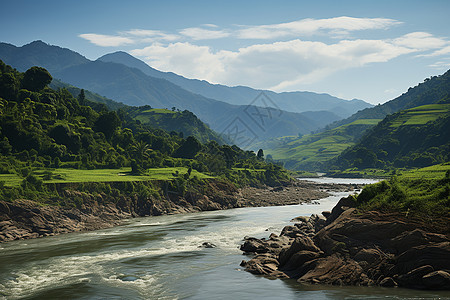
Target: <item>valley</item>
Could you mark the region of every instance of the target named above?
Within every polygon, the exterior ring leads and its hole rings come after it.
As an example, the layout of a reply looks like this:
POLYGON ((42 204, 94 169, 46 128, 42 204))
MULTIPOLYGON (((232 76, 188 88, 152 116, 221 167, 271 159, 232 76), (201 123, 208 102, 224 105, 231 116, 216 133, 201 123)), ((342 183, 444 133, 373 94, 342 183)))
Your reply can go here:
MULTIPOLYGON (((305 92, 281 92, 217 85, 157 70, 126 53, 113 53, 92 61, 73 51, 37 41, 21 47, 2 43, 0 49, 0 87, 0 241, 22 253, 25 239, 42 248, 41 238, 61 243, 72 237, 79 243, 87 243, 89 234, 121 235, 121 230, 140 236, 136 241, 122 236, 123 241, 94 239, 99 248, 87 251, 89 259, 115 251, 109 244, 126 252, 128 243, 159 269, 167 258, 165 251, 175 251, 187 265, 205 257, 219 262, 220 258, 200 251, 221 251, 238 266, 237 244, 249 257, 239 269, 249 283, 256 278, 252 274, 292 280, 296 283, 361 286, 401 287, 428 290, 448 290, 450 286, 449 266, 444 258, 449 252, 450 71, 427 79, 396 98, 376 106, 357 100, 344 100, 329 95, 305 92), (201 238, 203 226, 212 227, 228 218, 234 233, 228 242, 208 231, 209 241, 201 238), (184 221, 196 237, 186 242, 186 249, 178 253, 178 240, 191 239, 192 235, 173 235, 172 229, 183 231, 184 221), (338 183, 339 178, 375 178, 376 184, 338 183), (159 228, 165 234, 151 231, 153 218, 173 222, 159 228), (136 230, 127 226, 142 221, 148 229, 136 230), (303 174, 315 177, 315 182, 296 179, 303 174), (285 219, 274 221, 261 208, 285 219), (417 258, 421 252, 431 253, 424 263, 417 258), (158 242, 156 257, 146 252, 158 242), (323 175, 334 178, 335 183, 323 183, 323 175), (150 231, 156 239, 141 237, 150 231), (257 225, 245 227, 249 220, 257 225), (168 235, 170 245, 163 246, 168 235), (410 250, 399 247, 408 243, 410 250), (290 219, 294 223, 283 228, 290 219)), ((147 297, 149 285, 133 294, 131 290, 149 276, 166 284, 164 269, 152 274, 136 266, 124 273, 115 273, 115 258, 91 265, 105 267, 108 271, 85 272, 90 280, 113 280, 114 284, 99 284, 99 290, 71 275, 63 276, 69 284, 60 288, 71 295, 77 285, 89 296, 91 288, 97 295, 110 296, 101 289, 112 286, 121 296, 147 297), (124 282, 133 288, 119 288, 124 282)), ((52 296, 58 291, 48 286, 36 290, 18 277, 38 275, 28 272, 26 263, 16 279, 0 277, 0 295, 10 297, 35 295, 52 296), (23 285, 24 290, 11 288, 14 284, 23 285)), ((172 285, 170 290, 160 290, 168 295, 186 295, 172 285)), ((213 263, 212 273, 224 267, 222 263, 213 263)), ((71 259, 79 254, 71 247, 67 255, 71 259)), ((207 275, 200 271, 191 274, 202 277, 207 275)), ((24 257, 8 254, 18 261, 24 257)), ((142 256, 122 256, 126 260, 142 256)))

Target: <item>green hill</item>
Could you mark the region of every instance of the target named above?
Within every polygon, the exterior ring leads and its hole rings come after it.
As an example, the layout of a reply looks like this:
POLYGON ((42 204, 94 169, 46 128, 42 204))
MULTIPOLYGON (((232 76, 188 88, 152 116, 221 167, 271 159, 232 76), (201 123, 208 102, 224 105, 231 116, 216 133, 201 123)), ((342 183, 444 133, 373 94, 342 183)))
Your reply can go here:
POLYGON ((364 136, 359 143, 345 150, 333 163, 331 168, 343 169, 354 168, 362 169, 367 168, 376 168, 403 167, 407 168, 418 167, 423 167, 450 161, 450 104, 446 103, 438 104, 425 105, 405 110, 399 112, 388 116, 376 126, 368 131, 364 136))
MULTIPOLYGON (((85 94, 86 99, 95 103, 104 104, 108 108, 112 110, 117 110, 117 109, 126 107, 126 105, 122 103, 115 101, 88 90, 83 90, 85 94)), ((52 82, 50 83, 49 87, 56 90, 64 88, 64 89, 68 90, 73 97, 78 97, 80 94, 82 89, 63 82, 59 80, 53 78, 52 82)))
POLYGON ((144 106, 140 107, 129 107, 126 109, 130 116, 142 123, 151 127, 163 129, 169 132, 180 134, 185 137, 192 136, 196 137, 200 142, 205 143, 212 140, 216 141, 221 144, 224 144, 224 139, 220 137, 217 133, 213 131, 193 114, 192 112, 186 110, 184 111, 152 108, 148 106, 144 106))
MULTIPOLYGON (((230 183, 245 184, 277 184, 290 178, 282 168, 265 162, 252 151, 244 151, 236 146, 220 145, 214 140, 202 143, 193 136, 184 137, 177 133, 171 133, 136 120, 126 107, 115 111, 107 109, 106 105, 92 102, 81 95, 75 99, 67 89, 53 90, 47 86, 53 78, 48 71, 40 67, 32 67, 23 74, 0 61, 0 187, 0 199, 10 201, 17 199, 27 199, 56 204, 61 198, 58 190, 54 184, 92 181, 98 178, 98 182, 129 181, 173 180, 177 182, 175 188, 184 190, 188 181, 197 182, 203 178, 217 177, 230 183), (247 169, 258 170, 252 173, 247 169)), ((159 122, 162 127, 165 120, 162 116, 176 116, 198 124, 191 123, 191 131, 202 124, 192 113, 145 109, 141 108, 142 112, 148 111, 162 117, 159 122)), ((108 185, 97 185, 92 192, 114 195, 115 191, 108 185)), ((149 184, 140 193, 147 198, 149 184)), ((203 129, 207 130, 203 123, 203 129)))
POLYGON ((348 124, 316 134, 305 135, 300 138, 297 136, 286 137, 275 139, 260 145, 264 150, 267 155, 271 155, 274 160, 283 162, 286 168, 297 170, 320 171, 325 171, 322 167, 323 163, 337 156, 347 148, 355 144, 365 130, 377 124, 381 120, 377 119, 358 120, 348 124))
POLYGON ((325 127, 325 129, 329 129, 353 122, 359 119, 382 119, 388 115, 403 110, 413 108, 418 106, 442 102, 448 103, 450 98, 450 70, 440 76, 435 76, 428 78, 423 82, 414 87, 408 89, 408 91, 396 98, 383 104, 371 108, 367 108, 360 111, 345 119, 337 121, 325 127))
MULTIPOLYGON (((374 158, 370 151, 367 153, 360 149, 359 160, 353 162, 351 156, 344 158, 337 165, 335 158, 349 147, 355 146, 367 131, 388 115, 404 109, 411 109, 406 113, 398 115, 393 127, 403 125, 423 125, 441 115, 446 110, 446 106, 438 106, 450 102, 450 70, 442 75, 427 79, 416 87, 410 89, 401 96, 382 105, 360 111, 348 118, 328 125, 321 133, 300 137, 294 136, 274 139, 269 142, 258 144, 268 154, 272 155, 273 159, 283 161, 286 167, 297 170, 320 171, 326 172, 331 168, 341 169, 346 166, 361 166, 361 159, 365 161, 370 160, 384 160, 382 152, 374 158), (422 105, 429 105, 422 108, 412 109, 422 105)), ((381 168, 391 165, 390 163, 374 163, 366 164, 364 161, 363 165, 376 165, 381 168)), ((417 134, 404 131, 406 129, 401 129, 402 134, 417 134)), ((387 138, 381 132, 379 139, 387 138)), ((440 158, 432 161, 443 162, 440 158)), ((348 150, 353 152, 355 147, 348 150)), ((406 153, 402 150, 401 154, 406 153)))

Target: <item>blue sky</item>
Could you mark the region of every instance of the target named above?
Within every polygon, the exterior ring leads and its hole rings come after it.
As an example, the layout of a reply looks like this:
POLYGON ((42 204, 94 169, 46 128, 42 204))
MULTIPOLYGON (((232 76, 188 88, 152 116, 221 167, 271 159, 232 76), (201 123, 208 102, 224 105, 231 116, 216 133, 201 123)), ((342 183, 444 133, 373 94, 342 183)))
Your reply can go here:
POLYGON ((377 105, 394 98, 428 77, 442 74, 450 68, 450 1, 445 0, 333 1, 124 1, 112 0, 108 1, 2 0, 0 16, 0 41, 20 46, 39 39, 51 44, 72 49, 91 59, 119 50, 126 51, 163 71, 171 71, 190 78, 196 78, 229 85, 246 85, 257 88, 279 91, 303 91, 324 92, 346 99, 359 98, 377 105))

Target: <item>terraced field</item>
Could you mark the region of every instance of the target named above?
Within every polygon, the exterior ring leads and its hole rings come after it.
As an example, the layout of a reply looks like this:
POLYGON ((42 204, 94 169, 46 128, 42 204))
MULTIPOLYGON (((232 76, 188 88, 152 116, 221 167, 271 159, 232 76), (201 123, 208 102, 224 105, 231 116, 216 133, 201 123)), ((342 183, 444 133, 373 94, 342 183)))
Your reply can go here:
POLYGON ((348 124, 316 134, 306 135, 300 138, 293 136, 284 137, 273 140, 265 144, 266 149, 263 148, 266 155, 271 154, 274 160, 280 160, 284 162, 286 167, 297 170, 302 169, 310 170, 312 165, 328 160, 339 155, 344 150, 350 146, 354 145, 357 140, 365 130, 377 124, 381 119, 360 119, 348 124))

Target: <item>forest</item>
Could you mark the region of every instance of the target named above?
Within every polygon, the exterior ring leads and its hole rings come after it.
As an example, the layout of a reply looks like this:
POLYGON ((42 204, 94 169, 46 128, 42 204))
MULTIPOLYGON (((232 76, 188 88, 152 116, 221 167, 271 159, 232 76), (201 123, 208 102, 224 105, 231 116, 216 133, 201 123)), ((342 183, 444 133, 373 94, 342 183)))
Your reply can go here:
MULTIPOLYGON (((0 61, 0 183, 3 187, 0 197, 4 200, 10 201, 21 197, 43 201, 50 201, 58 194, 54 183, 83 181, 83 177, 81 170, 109 170, 111 176, 103 179, 103 188, 108 181, 138 182, 150 181, 151 175, 161 169, 167 169, 166 175, 157 177, 161 180, 168 180, 172 182, 201 181, 207 178, 216 178, 238 186, 245 185, 278 184, 290 178, 286 170, 279 166, 265 161, 262 150, 256 154, 252 151, 243 150, 236 146, 223 144, 222 139, 211 131, 200 122, 190 124, 191 128, 185 128, 185 132, 207 132, 199 138, 173 130, 169 131, 160 128, 173 128, 173 124, 166 124, 165 119, 151 122, 140 121, 135 114, 151 110, 151 107, 136 108, 122 107, 115 110, 108 109, 106 105, 89 100, 82 89, 76 98, 65 88, 55 90, 48 87, 53 78, 45 68, 33 67, 22 73, 0 61), (116 179, 119 172, 123 179, 116 179)), ((179 118, 190 120, 195 116, 189 112, 177 112, 172 112, 179 118)))

